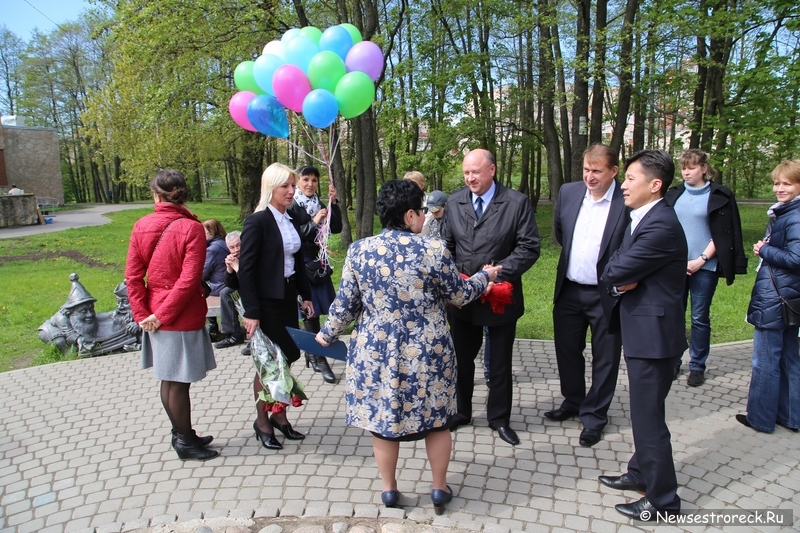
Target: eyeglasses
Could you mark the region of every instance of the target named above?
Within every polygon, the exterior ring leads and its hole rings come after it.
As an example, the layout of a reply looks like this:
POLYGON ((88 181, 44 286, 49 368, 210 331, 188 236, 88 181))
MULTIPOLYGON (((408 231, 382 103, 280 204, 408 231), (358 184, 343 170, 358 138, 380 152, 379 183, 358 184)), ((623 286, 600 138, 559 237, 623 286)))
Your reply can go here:
POLYGON ((428 213, 428 207, 421 207, 423 208, 415 209, 415 211, 421 211, 423 215, 428 213))

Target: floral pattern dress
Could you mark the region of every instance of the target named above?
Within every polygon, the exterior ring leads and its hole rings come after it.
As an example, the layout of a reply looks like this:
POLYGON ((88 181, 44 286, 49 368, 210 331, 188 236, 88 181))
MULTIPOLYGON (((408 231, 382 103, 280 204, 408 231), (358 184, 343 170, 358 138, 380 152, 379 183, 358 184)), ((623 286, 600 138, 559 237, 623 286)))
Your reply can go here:
POLYGON ((362 428, 387 438, 399 438, 443 427, 456 412, 456 359, 445 315, 446 303, 462 306, 481 296, 488 283, 488 273, 481 271, 466 280, 462 278, 443 242, 400 230, 384 230, 380 235, 359 240, 350 247, 343 269, 340 288, 321 332, 326 341, 331 342, 344 332, 351 322, 355 322, 350 343, 346 374, 346 424, 362 428))

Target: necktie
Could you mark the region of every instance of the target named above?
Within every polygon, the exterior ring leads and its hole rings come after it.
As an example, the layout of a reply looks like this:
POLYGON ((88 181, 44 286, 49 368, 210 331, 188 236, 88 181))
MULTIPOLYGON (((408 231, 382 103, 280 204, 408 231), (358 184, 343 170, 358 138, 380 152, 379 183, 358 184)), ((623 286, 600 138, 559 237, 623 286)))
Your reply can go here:
POLYGON ((483 213, 483 201, 481 197, 478 197, 476 201, 476 208, 475 210, 477 219, 480 219, 483 213))

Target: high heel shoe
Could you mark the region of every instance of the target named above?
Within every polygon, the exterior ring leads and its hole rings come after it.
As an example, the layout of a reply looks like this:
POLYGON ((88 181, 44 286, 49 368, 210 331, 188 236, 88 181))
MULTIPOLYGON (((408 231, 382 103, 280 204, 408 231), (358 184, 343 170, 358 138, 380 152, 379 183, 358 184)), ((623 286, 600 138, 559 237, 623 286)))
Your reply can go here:
MULTIPOLYGON (((196 433, 193 429, 191 434, 198 438, 198 443, 201 447, 205 447, 209 445, 213 440, 214 436, 205 436, 201 437, 196 435, 196 433)), ((174 449, 176 441, 177 430, 173 429, 172 433, 171 443, 174 449)))
POLYGON ((445 509, 445 505, 451 501, 453 496, 453 492, 451 488, 447 484, 447 490, 437 489, 433 489, 431 493, 431 499, 434 506, 434 510, 436 515, 442 515, 445 509))
POLYGON ((183 435, 179 433, 175 435, 175 443, 173 447, 177 454, 179 459, 184 460, 194 460, 203 461, 217 457, 219 455, 218 451, 205 448, 200 444, 200 440, 195 434, 183 435))
POLYGON ((253 427, 255 431, 256 437, 262 443, 263 447, 270 449, 278 450, 283 449, 282 444, 276 440, 274 433, 274 428, 272 433, 268 433, 260 430, 258 427, 256 422, 254 422, 253 427))
POLYGON ((311 356, 316 360, 317 366, 318 371, 322 374, 323 379, 328 383, 335 383, 336 378, 326 358, 322 356, 311 356))
POLYGON ((309 354, 310 353, 304 352, 306 363, 306 368, 309 368, 309 365, 314 371, 315 372, 319 372, 319 368, 317 364, 317 357, 309 354))
POLYGON ((301 440, 305 438, 305 435, 294 430, 291 425, 288 421, 284 424, 278 424, 275 420, 271 414, 269 419, 271 424, 273 428, 277 428, 287 439, 292 440, 301 440))
POLYGON ((385 507, 389 508, 396 507, 399 500, 400 495, 399 491, 395 490, 389 490, 387 491, 383 491, 381 495, 381 499, 385 507))

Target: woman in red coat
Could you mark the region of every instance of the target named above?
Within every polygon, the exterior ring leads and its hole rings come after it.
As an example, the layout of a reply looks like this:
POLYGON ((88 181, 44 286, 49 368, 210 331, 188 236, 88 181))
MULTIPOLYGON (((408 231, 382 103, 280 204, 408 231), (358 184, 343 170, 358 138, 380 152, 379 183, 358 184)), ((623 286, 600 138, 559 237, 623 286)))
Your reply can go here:
POLYGON ((187 184, 181 172, 174 170, 160 170, 150 184, 155 200, 155 212, 140 219, 133 227, 126 265, 126 276, 129 298, 134 317, 144 331, 142 343, 142 368, 154 368, 154 377, 161 381, 161 400, 172 425, 172 444, 180 459, 206 460, 218 456, 220 452, 205 448, 214 438, 210 436, 199 437, 192 428, 189 390, 191 383, 198 381, 216 366, 210 339, 204 327, 207 307, 201 283, 206 251, 205 231, 195 215, 184 206, 188 196, 187 184))

